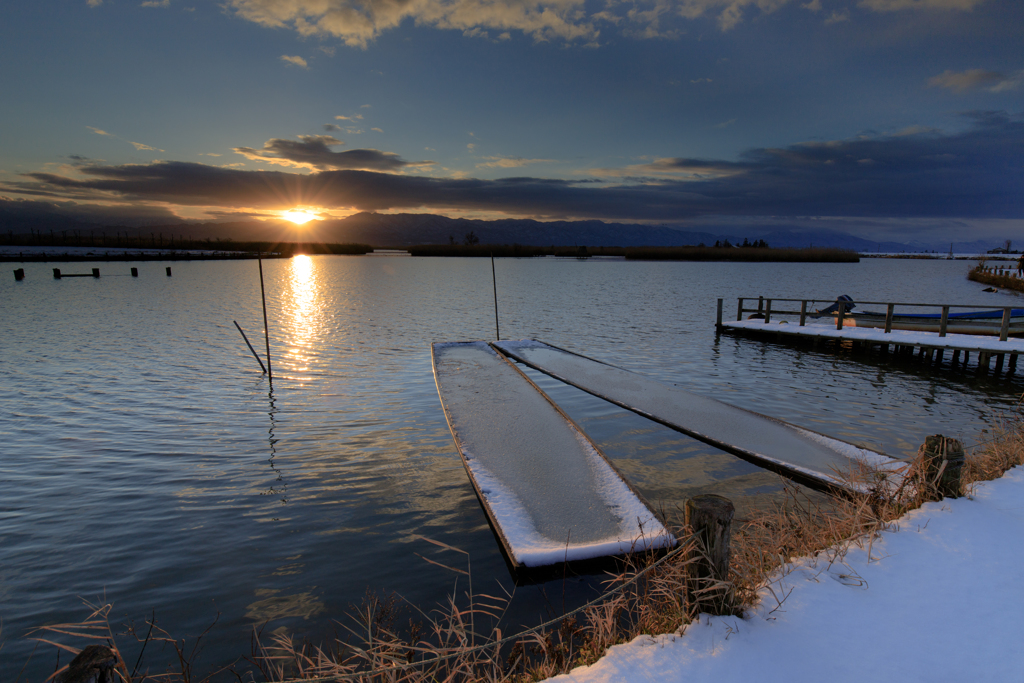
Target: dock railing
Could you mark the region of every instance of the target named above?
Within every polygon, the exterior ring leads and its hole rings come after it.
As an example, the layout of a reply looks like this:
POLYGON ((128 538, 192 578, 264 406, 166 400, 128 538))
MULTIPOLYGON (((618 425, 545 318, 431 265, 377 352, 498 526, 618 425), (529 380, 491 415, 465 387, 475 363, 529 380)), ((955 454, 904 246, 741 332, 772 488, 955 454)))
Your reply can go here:
MULTIPOLYGON (((959 305, 870 301, 801 299, 753 297, 740 297, 738 300, 736 321, 743 321, 743 313, 753 313, 761 316, 766 324, 770 322, 773 316, 799 316, 799 326, 805 326, 807 318, 819 318, 835 316, 837 330, 842 329, 847 311, 855 305, 873 305, 886 307, 884 333, 891 333, 896 307, 924 308, 939 309, 941 313, 939 329, 939 337, 946 337, 950 309, 990 310, 1003 312, 998 340, 1006 341, 1009 335, 1012 307, 998 306, 959 305), (789 304, 800 303, 800 310, 791 310, 773 309, 773 304, 789 304), (814 305, 819 303, 830 304, 823 310, 809 310, 809 304, 814 305), (745 302, 757 301, 757 308, 745 308, 745 302)), ((718 299, 717 322, 718 329, 722 329, 723 315, 723 299, 718 299)))

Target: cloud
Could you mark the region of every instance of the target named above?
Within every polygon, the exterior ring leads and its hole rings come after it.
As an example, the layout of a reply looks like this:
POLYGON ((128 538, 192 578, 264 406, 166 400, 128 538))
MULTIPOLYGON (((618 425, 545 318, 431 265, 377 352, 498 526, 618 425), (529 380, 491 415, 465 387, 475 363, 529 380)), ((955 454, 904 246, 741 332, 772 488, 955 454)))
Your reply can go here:
POLYGON ((142 143, 134 142, 129 143, 134 146, 136 150, 141 151, 147 150, 152 151, 165 152, 166 150, 161 149, 150 146, 142 143))
POLYGON ((488 2, 483 0, 376 0, 370 3, 359 0, 228 0, 227 4, 241 17, 267 27, 289 27, 304 36, 336 37, 351 47, 364 47, 383 32, 395 28, 408 18, 421 25, 464 32, 475 30, 519 31, 539 41, 591 42, 598 37, 599 32, 585 12, 586 0, 500 0, 488 2))
POLYGON ((323 124, 324 131, 333 132, 339 132, 342 130, 341 127, 335 124, 323 124))
POLYGON ((904 10, 950 10, 969 11, 986 0, 860 0, 859 6, 878 12, 892 12, 904 10))
POLYGON ((94 204, 69 201, 53 201, 18 199, 0 197, 0 222, 15 229, 27 232, 29 228, 47 225, 51 225, 55 222, 68 223, 83 223, 137 227, 147 225, 165 224, 180 222, 181 219, 166 207, 131 204, 94 204))
MULTIPOLYGON (((352 116, 339 116, 341 115, 335 117, 336 120, 341 120, 350 121, 361 120, 364 118, 361 114, 357 114, 352 116)), ((363 105, 363 107, 367 107, 370 105, 363 105)))
POLYGON ((147 0, 141 3, 141 7, 170 7, 170 0, 147 0))
POLYGON ((1017 88, 1024 79, 1024 70, 1011 76, 998 72, 981 69, 972 69, 967 71, 957 72, 947 70, 941 74, 928 80, 929 87, 937 87, 944 88, 956 93, 962 93, 972 90, 984 89, 990 92, 1000 92, 1017 88))
POLYGON ((714 125, 717 128, 725 128, 730 126, 736 123, 738 119, 734 118, 714 125))
POLYGON ((508 157, 492 156, 483 158, 487 160, 486 162, 477 164, 477 168, 517 168, 532 164, 541 163, 551 163, 555 160, 547 159, 525 159, 521 157, 508 157))
POLYGON ((381 133, 385 132, 380 128, 376 127, 370 129, 375 132, 381 133))
POLYGON ((850 19, 849 9, 844 9, 841 11, 833 11, 830 16, 825 19, 824 24, 829 25, 843 22, 851 20, 850 19))
POLYGON ((104 0, 87 0, 87 5, 90 7, 97 7, 101 5, 103 1, 104 0))
POLYGON ((412 167, 416 168, 431 165, 432 161, 407 162, 395 154, 372 149, 358 149, 341 152, 333 152, 330 148, 344 143, 330 135, 301 135, 298 141, 277 138, 268 140, 260 150, 247 147, 238 147, 233 150, 249 159, 284 166, 314 170, 347 169, 357 169, 393 172, 412 167))
POLYGON ((292 65, 300 67, 304 69, 308 69, 308 64, 306 60, 299 56, 281 55, 280 59, 285 62, 292 65))
POLYGON ((0 183, 0 191, 63 199, 78 198, 119 202, 159 203, 244 210, 270 210, 298 204, 341 210, 380 211, 391 210, 478 211, 544 218, 586 218, 674 222, 718 216, 804 216, 884 218, 1019 218, 1024 212, 1024 200, 1019 180, 1024 170, 1024 118, 999 112, 972 112, 966 131, 950 134, 928 132, 798 144, 749 150, 734 161, 679 158, 663 158, 633 169, 648 171, 649 177, 635 180, 607 175, 579 180, 515 177, 492 180, 414 176, 359 170, 329 170, 307 174, 227 169, 197 163, 162 161, 146 164, 79 166, 73 176, 41 172, 22 175, 19 180, 0 183))
POLYGON ((100 129, 89 126, 85 126, 94 133, 98 135, 107 136, 113 136, 109 133, 100 129))

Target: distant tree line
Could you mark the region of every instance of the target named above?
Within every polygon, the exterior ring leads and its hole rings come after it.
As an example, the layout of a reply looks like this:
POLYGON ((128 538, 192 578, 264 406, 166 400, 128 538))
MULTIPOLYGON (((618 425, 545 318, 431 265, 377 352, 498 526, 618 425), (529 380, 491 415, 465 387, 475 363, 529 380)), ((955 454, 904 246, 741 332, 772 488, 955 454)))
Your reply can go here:
MULTIPOLYGON (((768 243, 764 239, 759 239, 752 242, 747 238, 744 238, 742 244, 734 245, 727 239, 723 240, 717 240, 712 248, 763 248, 765 249, 770 248, 768 243)), ((707 246, 702 242, 697 246, 704 248, 707 246)))

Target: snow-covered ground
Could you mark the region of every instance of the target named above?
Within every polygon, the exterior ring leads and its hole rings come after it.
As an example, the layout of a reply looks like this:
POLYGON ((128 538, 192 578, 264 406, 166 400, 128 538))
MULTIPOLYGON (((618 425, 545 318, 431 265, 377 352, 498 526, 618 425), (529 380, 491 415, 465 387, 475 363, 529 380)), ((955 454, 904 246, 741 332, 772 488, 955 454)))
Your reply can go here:
POLYGON ((829 554, 797 559, 775 575, 770 590, 762 589, 760 603, 743 618, 703 616, 677 634, 641 638, 610 649, 600 661, 551 680, 561 683, 710 681, 726 683, 817 681, 863 683, 867 681, 1024 681, 1024 467, 1010 470, 1002 479, 978 485, 972 497, 927 504, 900 519, 896 531, 882 533, 870 543, 851 547, 842 559, 831 563, 829 554))

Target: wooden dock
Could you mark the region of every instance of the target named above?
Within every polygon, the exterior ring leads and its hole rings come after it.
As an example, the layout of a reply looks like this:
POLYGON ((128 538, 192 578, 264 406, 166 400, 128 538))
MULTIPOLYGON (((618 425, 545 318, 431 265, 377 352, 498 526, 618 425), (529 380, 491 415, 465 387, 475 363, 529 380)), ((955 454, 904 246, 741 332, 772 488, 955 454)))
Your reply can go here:
POLYGON ((432 358, 437 389, 454 440, 479 499, 510 563, 516 571, 674 546, 676 540, 641 497, 615 469, 592 441, 532 382, 508 360, 483 341, 432 344, 432 358))
POLYGON ((1011 307, 965 306, 852 301, 835 303, 835 314, 820 316, 809 306, 824 301, 805 299, 773 299, 762 297, 738 298, 736 321, 723 321, 723 299, 719 299, 716 326, 719 332, 789 342, 808 342, 814 346, 831 343, 837 346, 849 346, 855 349, 873 350, 940 363, 948 356, 951 365, 965 367, 973 360, 979 371, 993 370, 997 375, 1005 370, 1008 376, 1015 372, 1019 355, 1024 353, 1024 339, 1009 337, 1011 307), (989 309, 1000 312, 999 335, 949 333, 957 320, 950 317, 950 310, 959 309, 989 309), (939 330, 935 332, 892 329, 893 319, 900 317, 895 312, 896 306, 920 308, 928 307, 941 310, 939 330), (850 327, 845 311, 850 304, 886 306, 884 328, 850 327), (746 302, 757 302, 757 307, 746 307, 746 302), (790 311, 778 305, 789 305, 790 311), (801 305, 797 311, 792 304, 801 305), (752 314, 744 320, 744 313, 752 314))

